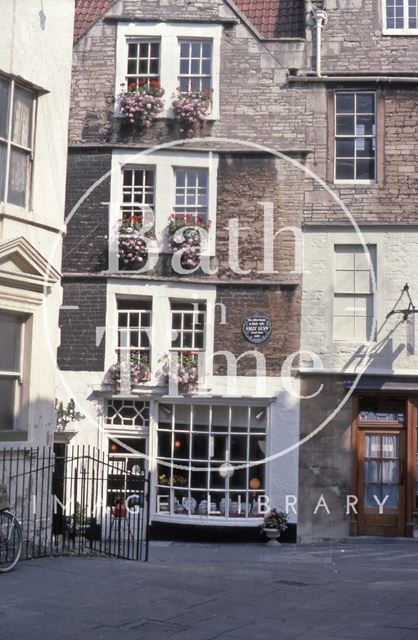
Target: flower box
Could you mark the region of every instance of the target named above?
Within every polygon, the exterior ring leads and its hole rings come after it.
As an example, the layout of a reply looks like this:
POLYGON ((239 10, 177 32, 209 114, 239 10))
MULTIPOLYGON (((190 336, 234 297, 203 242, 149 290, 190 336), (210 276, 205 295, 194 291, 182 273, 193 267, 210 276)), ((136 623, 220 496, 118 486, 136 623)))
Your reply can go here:
POLYGON ((154 235, 152 231, 143 232, 143 220, 142 216, 132 216, 121 221, 119 225, 118 234, 118 246, 119 270, 136 270, 141 269, 146 265, 148 258, 148 246, 147 239, 153 239, 154 235))
POLYGON ((209 113, 212 101, 212 90, 206 91, 193 90, 186 92, 180 92, 178 89, 178 94, 172 104, 174 115, 180 126, 180 132, 192 137, 198 128, 201 128, 206 120, 209 113))
POLYGON ((168 230, 168 239, 170 251, 174 253, 182 251, 180 262, 182 268, 186 270, 195 270, 200 264, 200 258, 203 248, 205 248, 205 241, 211 222, 206 222, 198 215, 189 214, 183 215, 174 213, 169 217, 168 230))
POLYGON ((165 91, 160 85, 158 81, 152 80, 148 83, 145 79, 130 83, 125 90, 125 83, 121 84, 122 90, 117 97, 117 105, 116 116, 126 119, 130 124, 135 124, 141 127, 149 128, 164 108, 164 102, 163 98, 165 91))

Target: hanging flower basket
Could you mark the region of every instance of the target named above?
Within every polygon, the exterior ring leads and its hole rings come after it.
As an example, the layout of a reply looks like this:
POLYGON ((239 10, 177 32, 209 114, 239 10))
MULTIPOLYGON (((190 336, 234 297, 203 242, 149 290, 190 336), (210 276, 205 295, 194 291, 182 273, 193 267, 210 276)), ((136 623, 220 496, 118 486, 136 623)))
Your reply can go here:
POLYGON ((166 377, 166 382, 169 383, 170 379, 177 384, 180 390, 186 392, 191 392, 197 389, 199 380, 198 359, 197 353, 187 352, 178 353, 178 358, 179 362, 175 371, 171 371, 170 362, 170 356, 166 353, 166 361, 162 369, 166 377))
POLYGON ((178 122, 180 126, 180 132, 184 133, 188 136, 192 136, 200 126, 202 127, 209 113, 212 101, 212 90, 206 91, 193 90, 186 92, 181 92, 177 89, 178 93, 172 104, 174 113, 174 117, 178 122))
MULTIPOLYGON (((143 382, 148 382, 151 378, 151 374, 148 359, 143 355, 139 355, 136 353, 131 354, 130 369, 130 383, 132 388, 143 382)), ((108 374, 112 385, 117 393, 120 393, 121 389, 121 363, 117 362, 109 368, 108 374)))
POLYGON ((153 231, 143 232, 143 220, 142 216, 133 216, 120 222, 118 231, 119 237, 118 251, 119 259, 119 268, 122 270, 133 270, 142 268, 148 260, 148 249, 146 240, 143 238, 155 239, 153 231))
POLYGON ((121 84, 122 90, 117 97, 117 103, 118 105, 116 114, 118 117, 125 118, 129 123, 148 128, 151 127, 154 121, 164 108, 164 102, 163 98, 165 91, 160 85, 158 81, 152 80, 148 83, 145 79, 129 83, 127 89, 125 83, 121 84))
POLYGON ((205 222, 197 215, 188 214, 184 215, 174 213, 170 216, 167 229, 170 252, 175 253, 182 250, 180 263, 183 269, 188 270, 192 270, 199 266, 201 253, 203 245, 202 238, 202 234, 198 231, 201 229, 207 232, 210 227, 211 221, 205 222), (181 230, 180 237, 176 239, 176 233, 181 230))

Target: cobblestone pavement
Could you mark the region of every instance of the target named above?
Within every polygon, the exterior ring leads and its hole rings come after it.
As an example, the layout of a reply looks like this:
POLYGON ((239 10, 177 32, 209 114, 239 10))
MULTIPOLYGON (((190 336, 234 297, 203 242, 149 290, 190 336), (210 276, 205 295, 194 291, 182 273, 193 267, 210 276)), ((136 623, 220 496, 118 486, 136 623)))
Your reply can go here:
POLYGON ((0 575, 0 638, 15 640, 146 640, 150 639, 197 640, 260 640, 272 638, 282 640, 341 640, 345 639, 392 640, 418 640, 418 543, 411 540, 376 544, 366 541, 342 545, 313 546, 215 545, 153 542, 150 551, 150 563, 144 564, 106 558, 52 558, 21 562, 15 572, 0 575))

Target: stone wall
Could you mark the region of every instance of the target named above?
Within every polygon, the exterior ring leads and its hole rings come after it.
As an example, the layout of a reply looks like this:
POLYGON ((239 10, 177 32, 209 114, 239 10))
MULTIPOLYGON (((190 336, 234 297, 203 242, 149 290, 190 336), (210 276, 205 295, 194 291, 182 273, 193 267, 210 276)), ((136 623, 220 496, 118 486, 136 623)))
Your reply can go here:
MULTIPOLYGON (((346 496, 351 494, 351 468, 352 462, 351 443, 352 402, 350 398, 331 421, 312 437, 302 444, 299 450, 298 540, 302 542, 315 542, 340 539, 349 536, 350 517, 345 515, 346 496), (322 495, 329 510, 329 515, 324 507, 318 506, 322 495)), ((301 394, 305 396, 315 394, 322 384, 324 389, 314 398, 300 401, 300 439, 307 437, 327 419, 346 395, 341 381, 331 376, 307 376, 301 380, 301 394)))

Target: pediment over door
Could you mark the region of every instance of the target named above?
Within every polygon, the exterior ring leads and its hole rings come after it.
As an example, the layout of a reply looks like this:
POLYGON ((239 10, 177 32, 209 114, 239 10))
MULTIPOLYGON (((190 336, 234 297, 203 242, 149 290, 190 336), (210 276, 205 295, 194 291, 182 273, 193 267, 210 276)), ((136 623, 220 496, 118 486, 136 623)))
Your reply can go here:
POLYGON ((45 288, 53 285, 60 280, 60 274, 24 237, 20 237, 0 244, 0 285, 13 288, 22 289, 42 294, 45 288))

